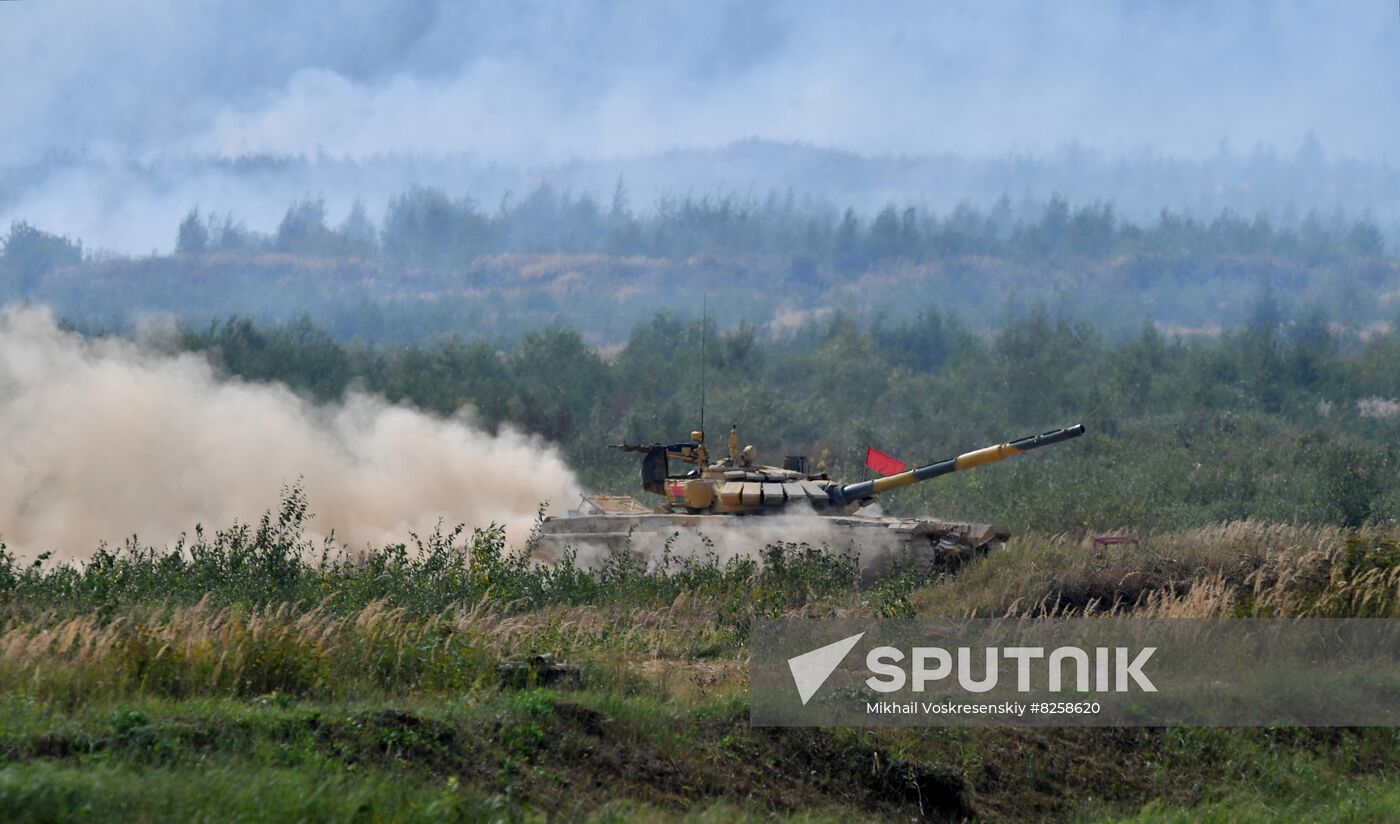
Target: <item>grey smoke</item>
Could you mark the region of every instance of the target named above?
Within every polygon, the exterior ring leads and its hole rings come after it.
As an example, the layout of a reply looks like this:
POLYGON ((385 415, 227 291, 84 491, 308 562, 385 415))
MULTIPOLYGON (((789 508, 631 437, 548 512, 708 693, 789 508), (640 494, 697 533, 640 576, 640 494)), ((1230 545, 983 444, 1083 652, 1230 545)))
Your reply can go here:
MULTIPOLYGON (((596 184, 627 158, 720 146, 750 137, 831 147, 871 155, 1033 159, 1078 144, 1114 157, 1214 157, 1224 142, 1246 156, 1262 144, 1290 156, 1312 132, 1330 156, 1385 163, 1399 123, 1400 21, 1389 2, 1098 3, 837 3, 382 3, 318 0, 299 3, 138 0, 117 7, 94 0, 53 0, 0 5, 0 168, 0 220, 26 218, 53 230, 81 235, 97 246, 137 252, 168 248, 173 225, 191 205, 234 213, 265 229, 294 196, 324 194, 339 213, 359 194, 375 205, 415 181, 491 198, 545 177, 571 179, 574 158, 604 165, 583 183, 596 184), (322 162, 311 174, 240 177, 203 161, 263 153, 302 155, 322 162)), ((870 195, 950 201, 960 180, 920 180, 870 195)), ((747 188, 740 165, 729 180, 698 168, 678 180, 747 188)), ((785 183, 820 190, 840 182, 808 166, 785 183)), ((1003 182, 1011 194, 1050 184, 1010 169, 1003 182)), ((1100 196, 1130 197, 1137 182, 1122 179, 1100 196)))
POLYGON ((95 147, 139 154, 187 151, 229 155, 265 151, 365 157, 388 152, 470 153, 519 164, 626 155, 690 146, 711 146, 750 136, 810 142, 870 153, 957 153, 979 157, 1014 150, 1043 152, 1073 141, 1121 153, 1148 146, 1165 153, 1209 154, 1223 136, 1246 148, 1258 142, 1292 145, 1311 129, 1336 153, 1372 157, 1387 153, 1396 122, 1400 29, 1393 3, 1264 2, 1218 3, 887 3, 875 9, 844 3, 385 3, 315 0, 300 3, 139 0, 116 7, 93 0, 17 3, 0 10, 0 81, 7 110, 0 136, 10 160, 59 148, 95 147))

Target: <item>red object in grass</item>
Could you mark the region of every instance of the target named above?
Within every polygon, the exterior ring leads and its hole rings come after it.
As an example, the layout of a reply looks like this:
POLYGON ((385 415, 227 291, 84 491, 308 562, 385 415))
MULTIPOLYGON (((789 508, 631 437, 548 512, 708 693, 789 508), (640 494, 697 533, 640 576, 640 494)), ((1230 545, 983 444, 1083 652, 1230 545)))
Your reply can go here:
POLYGON ((1122 545, 1139 545, 1139 539, 1129 536, 1113 536, 1097 536, 1092 539, 1093 546, 1097 548, 1102 547, 1122 545))
POLYGON ((880 452, 872 447, 867 447, 866 466, 883 476, 903 472, 907 468, 905 463, 893 457, 880 452))

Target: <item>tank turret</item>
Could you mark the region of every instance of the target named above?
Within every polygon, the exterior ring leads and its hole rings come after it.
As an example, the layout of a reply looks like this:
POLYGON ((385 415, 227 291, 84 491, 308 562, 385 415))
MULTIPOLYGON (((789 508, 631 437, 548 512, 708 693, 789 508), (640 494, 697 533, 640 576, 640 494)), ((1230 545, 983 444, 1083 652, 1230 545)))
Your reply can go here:
POLYGON ((825 473, 811 474, 804 456, 787 456, 782 467, 755 465, 753 447, 738 448, 737 427, 731 428, 727 458, 710 464, 702 432, 692 432, 692 441, 674 444, 616 444, 618 449, 645 453, 642 462, 642 488, 666 497, 666 512, 727 515, 746 514, 771 514, 794 504, 804 504, 824 515, 848 514, 876 502, 880 493, 955 472, 992 463, 1037 448, 1078 437, 1086 431, 1081 424, 986 447, 906 471, 876 479, 847 484, 832 481, 825 473), (672 474, 669 466, 675 460, 695 467, 682 474, 672 474))

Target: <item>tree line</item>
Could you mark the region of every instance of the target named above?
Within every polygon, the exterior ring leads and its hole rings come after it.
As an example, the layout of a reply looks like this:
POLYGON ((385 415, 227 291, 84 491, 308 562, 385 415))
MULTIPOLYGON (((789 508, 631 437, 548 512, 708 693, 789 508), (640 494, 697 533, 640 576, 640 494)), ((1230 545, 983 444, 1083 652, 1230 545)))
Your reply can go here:
POLYGON ((1312 264, 1385 255, 1384 235, 1371 217, 1311 211, 1300 219, 1279 221, 1264 213, 1246 217, 1227 210, 1209 219, 1164 209, 1154 222, 1138 223, 1121 219, 1111 201, 1070 204, 1064 197, 1014 204, 1005 194, 988 209, 965 203, 944 215, 920 205, 891 203, 871 216, 787 191, 758 196, 732 194, 664 196, 642 214, 634 211, 621 180, 608 203, 543 184, 519 198, 508 196, 491 209, 467 197, 454 198, 438 187, 415 186, 388 201, 382 221, 371 220, 364 202, 356 202, 343 220, 331 226, 323 198, 307 198, 291 204, 273 234, 252 232, 230 215, 190 211, 176 231, 176 251, 191 255, 217 251, 271 251, 298 255, 371 257, 402 265, 435 268, 458 267, 480 256, 505 253, 594 253, 681 258, 704 254, 760 253, 792 257, 794 268, 826 265, 847 273, 892 260, 924 261, 955 256, 987 256, 1017 260, 1099 260, 1124 254, 1199 259, 1233 255, 1285 255, 1312 264))
MULTIPOLYGON (((730 423, 770 461, 805 453, 838 477, 861 478, 864 450, 871 445, 914 464, 1082 420, 1090 429, 1087 438, 1030 457, 912 487, 885 501, 891 512, 950 515, 1050 530, 1177 527, 1244 518, 1354 525, 1396 519, 1400 503, 1400 334, 1381 335, 1360 348, 1342 344, 1317 314, 1282 319, 1264 296, 1248 324, 1208 340, 1170 336, 1147 324, 1133 340, 1115 343, 1089 324, 1038 311, 989 331, 967 328, 955 314, 930 307, 907 320, 862 322, 846 316, 806 324, 790 338, 775 340, 744 324, 725 326, 712 317, 706 335, 707 419, 721 438, 730 423)), ((246 379, 282 381, 324 402, 356 386, 444 415, 469 410, 483 427, 519 427, 560 445, 590 489, 639 495, 634 457, 607 448, 608 443, 682 439, 699 423, 701 321, 664 313, 637 327, 620 350, 605 356, 564 324, 536 329, 508 348, 483 340, 449 339, 425 346, 380 347, 339 343, 309 320, 271 326, 235 319, 183 332, 183 347, 208 353, 226 371, 246 379)))

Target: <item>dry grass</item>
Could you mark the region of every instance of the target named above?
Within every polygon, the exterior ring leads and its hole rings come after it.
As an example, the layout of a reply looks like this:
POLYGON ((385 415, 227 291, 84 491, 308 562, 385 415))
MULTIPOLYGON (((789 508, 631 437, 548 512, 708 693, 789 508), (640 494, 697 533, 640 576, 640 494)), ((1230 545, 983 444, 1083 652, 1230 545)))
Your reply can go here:
POLYGON ((1094 547, 1089 539, 1058 536, 1020 538, 1014 547, 913 594, 911 600, 920 615, 941 617, 1050 616, 1129 614, 1151 617, 1388 616, 1400 613, 1400 560, 1396 533, 1382 530, 1352 531, 1339 528, 1240 521, 1196 529, 1145 535, 1138 546, 1094 547))
POLYGON ((172 696, 288 694, 339 697, 366 691, 375 694, 467 687, 489 673, 489 659, 483 639, 459 627, 451 614, 412 619, 404 610, 377 603, 345 617, 316 608, 302 612, 283 605, 248 611, 233 607, 215 608, 203 602, 193 606, 164 609, 132 609, 110 619, 80 615, 50 623, 41 619, 10 626, 0 636, 0 685, 7 689, 28 689, 42 696, 72 701, 103 695, 146 693, 172 696))
POLYGON ((21 690, 67 702, 126 694, 252 696, 272 693, 327 698, 467 691, 495 682, 498 660, 550 650, 623 671, 623 660, 688 659, 727 643, 710 605, 684 595, 665 608, 554 607, 516 614, 501 604, 483 601, 423 617, 379 601, 345 616, 320 607, 300 611, 286 604, 251 610, 207 604, 159 609, 131 608, 109 619, 91 615, 54 619, 44 616, 12 624, 0 631, 0 691, 21 690))

